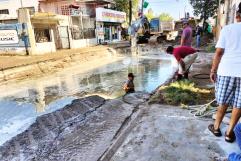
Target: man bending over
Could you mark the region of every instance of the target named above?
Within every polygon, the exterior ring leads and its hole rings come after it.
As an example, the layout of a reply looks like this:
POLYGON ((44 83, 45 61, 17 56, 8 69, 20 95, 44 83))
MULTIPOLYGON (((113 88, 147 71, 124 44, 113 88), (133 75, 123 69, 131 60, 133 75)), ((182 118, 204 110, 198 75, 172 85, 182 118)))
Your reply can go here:
POLYGON ((173 55, 176 59, 178 63, 179 68, 178 66, 177 80, 180 80, 184 78, 184 79, 188 79, 188 76, 189 70, 191 66, 194 62, 197 57, 197 56, 196 52, 200 51, 193 48, 185 46, 177 47, 175 48, 171 46, 169 46, 166 50, 167 53, 173 55))

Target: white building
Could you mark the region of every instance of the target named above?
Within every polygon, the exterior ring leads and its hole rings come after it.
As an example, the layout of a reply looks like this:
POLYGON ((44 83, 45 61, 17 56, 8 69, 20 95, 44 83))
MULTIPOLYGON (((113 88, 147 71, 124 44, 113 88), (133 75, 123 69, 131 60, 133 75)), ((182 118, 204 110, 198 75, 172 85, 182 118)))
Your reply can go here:
POLYGON ((241 1, 241 0, 225 0, 222 4, 221 2, 219 8, 218 12, 218 16, 217 29, 217 37, 218 37, 221 30, 224 26, 235 22, 236 12, 238 8, 238 6, 241 1))
POLYGON ((17 12, 19 8, 27 8, 29 9, 31 14, 32 14, 37 11, 38 11, 38 7, 39 3, 38 0, 0 0, 0 23, 16 23, 18 18, 18 12, 17 12))

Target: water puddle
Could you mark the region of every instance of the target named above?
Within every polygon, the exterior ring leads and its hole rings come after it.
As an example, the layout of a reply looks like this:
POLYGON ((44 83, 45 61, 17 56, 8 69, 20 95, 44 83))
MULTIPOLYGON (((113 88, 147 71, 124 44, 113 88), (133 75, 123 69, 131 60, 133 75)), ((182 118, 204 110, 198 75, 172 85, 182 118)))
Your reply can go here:
POLYGON ((175 68, 173 65, 172 61, 169 57, 157 55, 148 56, 132 57, 126 57, 121 60, 84 73, 77 67, 50 76, 37 79, 19 82, 11 85, 5 85, 0 88, 0 119, 1 117, 0 126, 0 145, 16 135, 22 132, 35 121, 38 116, 54 111, 65 106, 66 105, 71 103, 74 99, 88 95, 97 94, 109 98, 115 98, 124 94, 122 87, 123 83, 126 81, 128 72, 133 72, 136 76, 134 83, 137 91, 144 91, 151 92, 158 86, 166 81, 173 73, 175 68))

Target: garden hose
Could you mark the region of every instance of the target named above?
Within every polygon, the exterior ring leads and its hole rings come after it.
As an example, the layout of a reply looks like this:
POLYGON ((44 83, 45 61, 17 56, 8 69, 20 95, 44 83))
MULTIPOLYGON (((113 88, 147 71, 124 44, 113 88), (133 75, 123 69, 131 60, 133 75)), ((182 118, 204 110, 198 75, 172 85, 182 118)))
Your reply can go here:
POLYGON ((210 79, 210 78, 209 74, 201 73, 197 74, 196 74, 192 76, 193 78, 198 79, 210 79))

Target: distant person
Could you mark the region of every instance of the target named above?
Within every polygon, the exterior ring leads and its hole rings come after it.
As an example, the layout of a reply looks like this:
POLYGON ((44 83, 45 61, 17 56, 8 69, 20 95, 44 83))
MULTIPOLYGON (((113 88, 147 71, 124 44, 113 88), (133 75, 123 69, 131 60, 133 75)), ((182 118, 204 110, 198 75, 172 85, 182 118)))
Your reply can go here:
POLYGON ((213 62, 210 74, 210 79, 214 84, 215 82, 216 100, 219 105, 216 114, 216 119, 214 123, 209 125, 208 128, 213 134, 218 137, 222 136, 220 128, 221 123, 226 112, 229 106, 233 108, 232 113, 227 131, 225 133, 225 141, 230 143, 234 142, 236 138, 233 130, 235 126, 240 118, 241 114, 241 35, 241 4, 240 2, 238 11, 236 13, 236 19, 237 23, 231 24, 226 26, 222 29, 220 34, 219 39, 216 45, 216 52, 214 56, 213 62))
POLYGON ((197 54, 194 54, 199 51, 193 48, 185 46, 177 47, 175 48, 171 46, 169 46, 166 50, 166 51, 168 54, 172 54, 176 59, 178 63, 178 69, 177 76, 177 80, 180 80, 184 78, 184 79, 188 79, 188 76, 189 70, 191 66, 194 62, 197 57, 197 54))
POLYGON ((200 48, 201 44, 201 40, 202 28, 198 25, 197 24, 196 31, 196 48, 200 48))
POLYGON ((189 25, 189 22, 188 21, 184 21, 183 24, 183 28, 184 26, 183 32, 181 38, 181 46, 186 46, 191 47, 192 45, 192 29, 189 25))
POLYGON ((133 83, 134 79, 134 74, 132 73, 128 73, 128 79, 124 85, 123 88, 124 89, 126 93, 134 93, 135 92, 134 81, 133 83))

